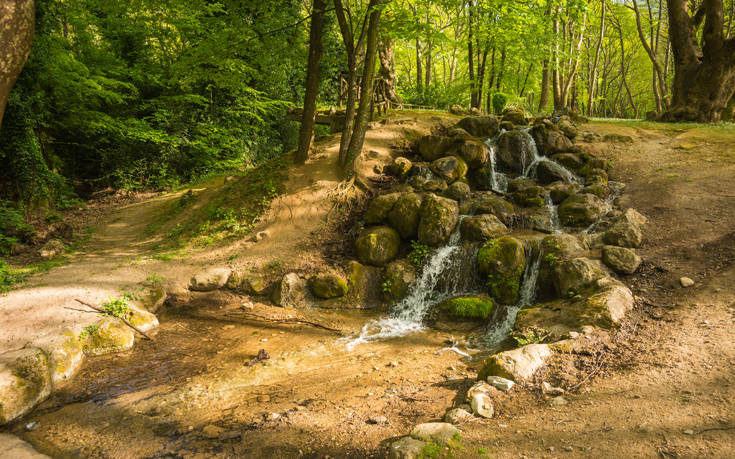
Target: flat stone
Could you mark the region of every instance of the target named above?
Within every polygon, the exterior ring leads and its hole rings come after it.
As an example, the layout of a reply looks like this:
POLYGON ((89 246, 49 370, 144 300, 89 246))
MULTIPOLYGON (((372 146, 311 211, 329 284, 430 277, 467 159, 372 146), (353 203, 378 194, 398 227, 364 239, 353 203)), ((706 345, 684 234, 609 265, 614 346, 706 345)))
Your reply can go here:
POLYGON ((207 271, 197 274, 190 279, 189 289, 193 291, 198 291, 202 292, 211 291, 221 288, 226 284, 231 272, 229 268, 214 268, 207 271))
POLYGON ((202 435, 206 438, 211 439, 215 439, 219 437, 224 431, 222 428, 211 424, 206 426, 202 430, 202 435))
POLYGON ((444 420, 452 424, 461 424, 467 421, 472 418, 472 413, 463 408, 459 407, 457 408, 453 408, 448 411, 447 412, 444 417, 444 420))
POLYGON ((545 344, 530 344, 520 348, 499 353, 485 360, 483 368, 478 376, 484 379, 490 376, 498 376, 515 381, 524 380, 530 378, 538 370, 543 367, 548 359, 552 354, 550 347, 545 344))
POLYGON ((680 279, 680 283, 682 287, 687 288, 693 286, 695 282, 690 278, 688 277, 681 277, 680 279))
POLYGON ((498 376, 489 376, 486 381, 492 386, 499 390, 505 391, 509 391, 516 383, 512 381, 498 376))
POLYGON ((390 445, 389 452, 389 459, 416 459, 421 456, 425 443, 422 441, 407 436, 395 441, 390 445))
POLYGON ((479 393, 474 395, 471 401, 471 406, 474 413, 479 416, 486 418, 492 418, 494 414, 494 408, 492 400, 487 394, 479 393))
POLYGON ((412 430, 410 436, 416 439, 426 441, 426 442, 433 441, 440 444, 449 445, 453 439, 460 431, 452 424, 444 422, 431 422, 416 425, 412 430))

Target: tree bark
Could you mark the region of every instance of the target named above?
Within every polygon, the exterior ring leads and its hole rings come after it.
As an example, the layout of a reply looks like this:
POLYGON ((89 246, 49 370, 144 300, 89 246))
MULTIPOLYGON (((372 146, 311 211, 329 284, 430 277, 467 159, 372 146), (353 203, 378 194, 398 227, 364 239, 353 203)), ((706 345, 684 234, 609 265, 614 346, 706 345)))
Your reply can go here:
POLYGON ((296 159, 301 162, 305 162, 308 158, 312 146, 316 113, 316 108, 318 95, 319 77, 319 71, 322 55, 322 39, 324 20, 324 16, 326 7, 325 0, 314 0, 312 12, 310 32, 310 42, 307 69, 306 87, 302 119, 299 136, 299 143, 296 155, 296 159))
POLYGON ((541 91, 538 110, 541 112, 547 109, 549 98, 550 75, 550 71, 549 67, 550 63, 548 58, 543 60, 543 64, 541 82, 541 91))
POLYGON ((33 0, 3 0, 0 4, 0 127, 2 123, 2 119, 10 92, 22 70, 30 52, 33 37, 35 22, 35 9, 33 0))
POLYGON ((605 12, 606 2, 607 1, 603 0, 601 7, 601 16, 600 31, 595 50, 595 55, 590 74, 588 85, 587 115, 588 117, 592 116, 597 76, 597 70, 599 63, 599 58, 605 34, 605 20, 606 16, 605 12))
POLYGON ((471 108, 479 108, 479 102, 477 96, 477 91, 475 78, 474 65, 473 42, 473 0, 468 1, 468 69, 471 94, 471 108))
POLYGON ((674 56, 674 79, 672 105, 661 118, 666 121, 684 121, 715 122, 720 120, 722 113, 735 92, 735 38, 724 39, 723 0, 704 0, 694 18, 689 15, 688 8, 689 0, 667 0, 669 17, 669 34, 674 56), (704 17, 701 46, 697 41, 697 31, 701 17, 704 17))
POLYGON ((394 51, 392 38, 384 37, 381 40, 381 45, 379 51, 380 66, 379 75, 385 84, 388 98, 392 103, 400 103, 400 98, 395 91, 395 87, 396 75, 394 69, 394 51))

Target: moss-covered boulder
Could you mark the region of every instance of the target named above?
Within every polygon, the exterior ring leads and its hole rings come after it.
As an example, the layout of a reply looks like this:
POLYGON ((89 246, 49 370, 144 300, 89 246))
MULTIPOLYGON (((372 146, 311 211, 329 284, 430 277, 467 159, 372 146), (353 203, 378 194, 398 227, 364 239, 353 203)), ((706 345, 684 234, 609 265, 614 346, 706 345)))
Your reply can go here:
POLYGON ((159 282, 147 282, 138 292, 139 301, 142 307, 152 313, 156 313, 164 304, 168 296, 165 287, 159 282))
POLYGON ((485 280, 490 295, 499 302, 505 304, 514 304, 518 301, 521 281, 526 262, 525 250, 521 241, 509 236, 504 236, 489 241, 482 245, 477 254, 478 270, 485 280))
POLYGON ((547 188, 550 197, 554 205, 558 205, 570 196, 575 194, 580 190, 580 186, 577 182, 567 183, 559 181, 550 184, 547 188))
POLYGON ((325 273, 312 276, 309 280, 309 287, 313 295, 322 299, 328 299, 341 297, 347 294, 348 290, 348 281, 343 277, 333 273, 325 273))
POLYGON ((560 164, 570 171, 575 172, 582 168, 585 164, 582 158, 578 154, 574 153, 561 153, 550 156, 552 160, 560 164))
POLYGON ((441 178, 436 178, 434 179, 430 179, 425 182, 422 189, 426 192, 431 193, 440 193, 444 192, 449 188, 445 180, 441 178))
POLYGON ((603 235, 603 241, 607 244, 630 248, 635 248, 640 246, 643 241, 643 230, 646 219, 645 217, 633 209, 627 209, 603 235))
POLYGON ((476 295, 474 296, 466 296, 451 298, 443 301, 437 307, 437 312, 441 315, 446 316, 453 320, 458 320, 463 321, 467 320, 476 321, 486 321, 490 316, 494 307, 494 303, 493 299, 485 295, 476 295))
POLYGON ((602 248, 602 259, 605 264, 616 272, 622 274, 633 274, 639 267, 642 261, 640 257, 633 250, 621 247, 607 245, 602 248))
POLYGON ((538 149, 540 153, 549 157, 556 154, 561 153, 568 152, 572 149, 573 145, 570 139, 563 134, 559 129, 554 126, 548 126, 545 124, 536 124, 531 130, 531 134, 535 141, 538 149))
POLYGON ((457 126, 463 129, 475 137, 486 138, 491 137, 497 133, 499 125, 499 120, 494 115, 486 115, 484 116, 473 116, 464 118, 458 122, 457 126))
POLYGON ((98 355, 124 351, 132 348, 134 341, 134 331, 117 318, 107 318, 98 324, 97 328, 89 331, 83 339, 83 348, 86 355, 98 355))
POLYGON ((437 196, 433 194, 428 194, 423 201, 420 212, 420 219, 418 229, 418 240, 424 244, 435 247, 445 243, 455 228, 459 219, 459 210, 457 202, 450 199, 437 196))
POLYGON ((466 183, 457 181, 447 188, 447 190, 442 194, 446 197, 455 200, 459 202, 465 201, 470 198, 471 192, 471 187, 466 183))
POLYGON ((47 356, 42 350, 35 348, 26 348, 0 354, 0 425, 5 424, 18 417, 28 412, 38 403, 47 397, 51 391, 51 381, 48 364, 47 356))
POLYGON ((462 159, 457 156, 447 156, 438 159, 431 163, 431 170, 437 175, 445 180, 449 184, 461 179, 464 179, 468 170, 467 164, 462 159))
POLYGON ((561 130, 564 135, 570 139, 574 139, 578 134, 578 129, 576 126, 568 116, 564 115, 559 120, 557 124, 558 128, 561 130))
POLYGON ((394 260, 387 265, 384 270, 382 280, 381 289, 385 300, 390 303, 395 303, 403 299, 408 293, 416 278, 416 268, 408 262, 404 260, 394 260))
POLYGON ((606 209, 605 203, 599 197, 586 193, 582 193, 570 196, 561 203, 558 210, 561 223, 567 226, 578 227, 588 226, 597 221, 604 213, 606 209))
POLYGON ((539 186, 529 186, 515 192, 511 195, 514 202, 523 207, 545 207, 544 189, 539 186))
POLYGON ((482 214, 480 215, 464 217, 460 225, 460 230, 463 238, 470 241, 476 241, 481 242, 501 236, 509 233, 509 229, 495 216, 491 214, 482 214))
POLYGON ((383 266, 390 261, 397 255, 400 243, 400 237, 397 231, 392 228, 385 226, 365 228, 358 237, 355 243, 357 255, 361 263, 376 266, 383 266))
POLYGON ((595 184, 586 186, 582 189, 582 193, 592 194, 602 199, 608 198, 611 194, 611 190, 610 187, 604 184, 599 183, 595 184))
POLYGON ((541 161, 536 168, 536 177, 539 184, 543 185, 547 185, 557 181, 570 182, 569 171, 559 164, 553 161, 541 161))
POLYGON ((588 258, 579 257, 577 258, 565 259, 557 262, 554 269, 556 293, 560 297, 570 297, 581 293, 598 279, 602 278, 604 274, 599 267, 588 258))
POLYGON ((457 154, 465 161, 469 169, 478 169, 483 167, 486 165, 488 157, 488 152, 487 148, 483 142, 478 140, 466 140, 459 149, 457 154))
POLYGON ((496 164, 498 168, 513 173, 523 173, 525 168, 531 164, 534 158, 531 148, 531 141, 526 134, 519 130, 513 130, 502 133, 498 138, 496 152, 496 164))
POLYGON ((522 109, 515 107, 509 107, 505 109, 504 108, 501 120, 509 122, 517 126, 524 126, 528 124, 528 121, 524 112, 522 109))
POLYGON ((529 344, 520 348, 495 354, 484 361, 483 366, 478 375, 478 380, 484 381, 490 376, 497 376, 517 382, 530 379, 535 373, 545 365, 553 353, 549 346, 545 344, 529 344))
POLYGON ((522 176, 509 181, 507 187, 507 193, 515 193, 521 191, 526 188, 535 186, 538 184, 531 178, 522 176))
POLYGON ((482 214, 492 214, 499 218, 504 224, 509 225, 514 215, 514 209, 513 205, 501 197, 489 192, 483 192, 473 195, 470 207, 470 212, 475 215, 482 214))
POLYGON ((150 312, 133 304, 129 304, 125 316, 126 320, 139 329, 145 332, 158 328, 159 322, 156 316, 150 312))
POLYGON ((408 159, 404 157, 399 156, 394 159, 390 165, 388 165, 387 170, 388 173, 400 179, 402 179, 409 175, 410 171, 412 167, 412 162, 408 159))
POLYGON ((75 374, 80 367, 84 358, 83 343, 79 338, 79 334, 70 329, 65 329, 61 334, 51 335, 34 342, 47 356, 52 385, 60 384, 75 374))
POLYGON ((272 294, 272 300, 274 304, 286 308, 301 308, 307 306, 308 286, 306 280, 301 278, 297 273, 286 273, 283 277, 274 290, 272 294))
POLYGON ((585 250, 577 237, 570 234, 557 234, 547 236, 541 241, 539 249, 540 251, 539 272, 537 280, 537 286, 539 297, 544 298, 549 298, 556 297, 555 274, 555 269, 560 262, 566 259, 578 257, 583 254, 585 250))
POLYGON ((365 223, 369 225, 379 224, 385 220, 395 204, 403 193, 389 193, 383 195, 377 196, 370 204, 364 218, 365 223))
POLYGON ((446 156, 446 153, 454 150, 461 144, 461 140, 456 138, 441 136, 429 135, 419 139, 417 147, 419 153, 424 160, 429 161, 433 161, 441 157, 446 156))
POLYGON ((351 261, 348 265, 348 291, 346 305, 355 308, 375 308, 381 305, 382 301, 382 290, 381 292, 382 279, 381 268, 364 265, 356 261, 351 261))
POLYGON ((422 200, 418 194, 414 193, 404 193, 397 201, 388 215, 388 221, 391 227, 397 231, 401 238, 406 239, 411 239, 416 236, 419 222, 419 216, 422 200))

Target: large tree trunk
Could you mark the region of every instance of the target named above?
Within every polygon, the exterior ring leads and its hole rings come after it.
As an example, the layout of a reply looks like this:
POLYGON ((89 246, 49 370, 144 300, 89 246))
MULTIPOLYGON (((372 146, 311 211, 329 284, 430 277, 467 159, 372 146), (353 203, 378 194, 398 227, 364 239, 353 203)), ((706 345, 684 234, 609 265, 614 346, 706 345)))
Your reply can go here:
POLYGON ((395 91, 395 87, 396 75, 394 69, 394 51, 392 38, 387 37, 381 38, 381 45, 379 51, 380 66, 379 73, 380 78, 384 81, 388 99, 393 103, 399 103, 402 101, 395 91))
POLYGON ((30 52, 35 22, 34 0, 1 0, 0 5, 0 126, 2 123, 2 119, 10 92, 22 70, 30 52))
POLYGON ((318 93, 319 79, 319 71, 322 54, 322 40, 324 17, 326 7, 325 0, 314 0, 311 20, 310 41, 307 69, 306 87, 302 119, 299 137, 299 143, 296 155, 297 160, 303 162, 308 159, 309 152, 312 146, 318 93))
POLYGON ((689 121, 710 122, 719 121, 724 110, 735 92, 735 38, 724 39, 723 0, 704 0, 694 18, 690 17, 688 10, 689 0, 667 0, 669 16, 669 31, 674 57, 674 80, 672 105, 661 119, 668 121, 689 121), (704 26, 701 46, 697 41, 697 28, 704 16, 704 26))
POLYGON ((371 5, 375 2, 375 7, 370 8, 370 12, 367 33, 367 40, 361 87, 360 101, 356 116, 354 129, 351 138, 345 163, 342 164, 344 172, 348 175, 352 175, 352 164, 355 157, 361 153, 368 125, 373 94, 373 79, 377 52, 381 13, 381 5, 387 2, 385 0, 371 0, 371 5))

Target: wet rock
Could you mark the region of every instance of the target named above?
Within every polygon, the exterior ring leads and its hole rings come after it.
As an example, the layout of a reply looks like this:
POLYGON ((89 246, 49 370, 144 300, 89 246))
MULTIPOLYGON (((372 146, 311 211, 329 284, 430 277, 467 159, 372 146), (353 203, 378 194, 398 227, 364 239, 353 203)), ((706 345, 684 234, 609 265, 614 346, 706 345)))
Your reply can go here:
POLYGON ((418 143, 418 151, 422 158, 427 161, 433 161, 441 157, 446 156, 447 152, 452 151, 458 147, 460 140, 456 138, 430 135, 421 138, 418 143))
POLYGON ((415 193, 405 193, 398 199, 391 210, 388 215, 388 221, 391 227, 397 231, 401 238, 406 239, 411 239, 416 236, 419 222, 419 213, 422 201, 421 197, 415 193))
POLYGON ((286 273, 276 287, 273 293, 272 300, 277 305, 286 308, 300 308, 307 306, 307 296, 308 290, 307 281, 295 273, 286 273))
POLYGON ((472 418, 472 413, 463 408, 459 407, 457 408, 453 408, 448 411, 447 412, 444 417, 444 421, 450 423, 454 425, 462 424, 468 421, 472 418))
POLYGON ((391 443, 389 450, 389 459, 417 459, 423 456, 423 449, 425 445, 424 441, 419 440, 406 436, 408 437, 403 437, 391 443))
POLYGON ((128 311, 125 316, 126 320, 144 332, 147 332, 156 328, 159 326, 159 321, 155 315, 133 304, 128 304, 128 311))
POLYGON ((484 321, 488 318, 494 307, 494 303, 491 297, 483 295, 476 295, 474 296, 466 296, 451 298, 443 301, 437 307, 437 312, 441 315, 447 316, 451 319, 460 320, 469 320, 484 321))
POLYGON ((496 152, 496 163, 499 169, 515 173, 523 173, 523 169, 531 164, 534 159, 530 144, 530 139, 522 132, 518 130, 506 131, 498 137, 496 152))
POLYGON ((450 137, 464 139, 471 139, 472 135, 467 132, 467 131, 460 127, 455 126, 449 129, 448 128, 447 135, 450 137))
POLYGON ((405 260, 394 260, 387 265, 383 274, 383 281, 381 285, 384 298, 389 302, 396 303, 405 297, 416 279, 416 268, 405 260))
POLYGON ((451 184, 448 188, 444 193, 445 197, 458 201, 464 201, 468 199, 471 194, 471 190, 469 185, 463 182, 458 181, 451 184))
POLYGON ((476 215, 481 214, 492 214, 499 218, 504 224, 509 225, 514 214, 514 208, 508 201, 492 193, 479 193, 473 196, 471 206, 471 213, 476 215))
POLYGON ((501 236, 509 233, 509 229, 495 215, 489 214, 483 214, 463 218, 460 226, 460 230, 463 238, 470 241, 477 241, 481 242, 501 236))
POLYGON ((466 140, 458 150, 458 154, 466 163, 469 169, 478 169, 483 167, 487 164, 488 152, 487 148, 483 142, 478 140, 466 140))
POLYGON ((418 440, 421 440, 427 442, 434 442, 443 445, 450 445, 456 435, 460 433, 459 429, 449 423, 439 422, 430 422, 416 425, 412 430, 410 436, 418 440))
POLYGON ((386 226, 378 226, 364 229, 355 242, 357 255, 361 263, 376 266, 383 266, 395 257, 398 252, 400 241, 400 235, 393 229, 386 226))
POLYGON ((690 278, 688 277, 681 277, 680 280, 680 285, 685 288, 687 288, 693 286, 695 282, 690 278))
POLYGON ((475 137, 486 138, 491 137, 497 133, 499 125, 497 117, 490 115, 486 115, 484 116, 475 116, 464 118, 458 122, 458 126, 466 131, 475 137))
POLYGON ((508 183, 507 192, 510 193, 515 193, 523 190, 527 188, 537 186, 537 183, 533 179, 526 177, 520 177, 512 180, 508 183))
POLYGON ((529 186, 517 191, 511 195, 514 202, 523 207, 545 207, 544 189, 539 186, 529 186))
POLYGON ((216 290, 224 287, 228 280, 231 273, 231 270, 227 268, 214 268, 205 272, 197 274, 190 279, 189 289, 193 291, 204 292, 216 290))
POLYGON ((58 239, 52 239, 46 243, 39 249, 38 253, 40 257, 46 259, 50 259, 62 254, 66 248, 66 244, 62 240, 58 239))
POLYGON ((554 205, 557 205, 564 201, 568 197, 577 193, 580 188, 579 184, 575 182, 571 183, 558 182, 554 182, 547 187, 549 191, 550 197, 554 205))
POLYGON ((591 194, 583 193, 570 196, 561 203, 558 210, 561 223, 568 226, 578 227, 589 226, 600 218, 605 213, 605 203, 599 198, 591 194))
POLYGON ((582 168, 585 164, 578 154, 574 153, 561 153, 553 155, 549 158, 560 164, 569 170, 575 172, 582 168))
POLYGON ((21 416, 30 411, 34 406, 47 397, 51 391, 51 378, 46 355, 41 349, 33 348, 26 348, 0 354, 0 425, 5 424, 16 418, 21 416))
POLYGON ((555 282, 557 294, 562 298, 569 297, 579 294, 582 290, 591 285, 598 279, 604 276, 600 269, 588 258, 581 257, 577 258, 560 260, 555 267, 554 273, 556 278, 555 282))
POLYGON ((530 344, 520 348, 496 354, 485 360, 483 367, 479 374, 479 379, 487 379, 488 376, 499 376, 516 382, 528 379, 546 363, 553 353, 547 344, 530 344))
POLYGON ((642 260, 633 250, 615 246, 604 246, 602 250, 602 258, 603 262, 617 273, 626 274, 631 274, 635 272, 640 265, 642 260))
POLYGON ((542 124, 538 124, 531 129, 531 134, 535 141, 538 149, 541 154, 550 157, 555 154, 568 152, 573 146, 571 140, 564 135, 559 129, 542 124))
POLYGON ((423 201, 420 212, 420 219, 418 227, 418 238, 421 243, 436 247, 446 242, 457 224, 459 217, 459 209, 456 201, 446 198, 439 197, 433 194, 428 194, 423 201))
POLYGON ((476 415, 486 418, 492 418, 494 414, 494 408, 492 400, 488 395, 480 393, 473 395, 471 402, 472 411, 476 415))
POLYGON ((356 261, 351 261, 348 265, 348 271, 349 275, 348 282, 348 293, 349 305, 358 308, 373 308, 379 306, 382 302, 382 293, 381 289, 382 279, 381 269, 376 267, 364 265, 356 261))
POLYGON ((387 170, 390 174, 400 179, 406 177, 409 173, 411 169, 412 165, 411 161, 404 157, 396 157, 388 167, 387 170))
POLYGON ((564 167, 552 161, 540 161, 536 167, 536 175, 538 183, 542 185, 547 185, 557 181, 561 181, 567 183, 571 182, 568 178, 568 171, 564 170, 564 167))
POLYGON ((508 379, 503 378, 499 376, 487 376, 487 382, 492 386, 499 390, 506 392, 510 390, 515 384, 514 382, 508 379))
POLYGON ((594 184, 585 187, 582 189, 582 193, 586 193, 591 194, 603 199, 609 196, 611 192, 610 188, 606 185, 602 184, 594 184))
POLYGON ((37 452, 33 447, 16 436, 6 433, 0 433, 0 445, 2 445, 3 451, 2 450, 3 457, 10 459, 50 459, 50 456, 37 452))
POLYGON ((440 178, 435 179, 431 179, 426 181, 423 186, 423 191, 431 193, 441 193, 447 190, 448 186, 445 180, 440 178))
POLYGON ((502 121, 508 121, 515 125, 519 126, 523 126, 528 124, 525 114, 522 109, 517 108, 513 107, 509 107, 504 109, 502 115, 502 121))
POLYGON ((562 116, 559 120, 557 124, 558 128, 561 130, 564 135, 570 139, 574 139, 578 134, 578 129, 570 119, 566 116, 562 116))
POLYGON ((460 158, 456 156, 447 156, 438 159, 431 163, 431 170, 438 176, 444 179, 449 184, 464 178, 468 169, 467 164, 460 158))
POLYGON ((317 298, 328 299, 341 297, 347 294, 348 290, 348 284, 345 278, 339 275, 331 273, 326 273, 313 276, 309 279, 309 287, 311 291, 317 298))
POLYGON ((88 355, 98 355, 124 351, 132 348, 134 341, 134 331, 117 318, 107 318, 102 321, 94 331, 85 338, 83 346, 84 353, 88 355))
POLYGON ((365 223, 369 225, 378 224, 382 222, 387 218, 389 213, 402 194, 400 193, 390 193, 376 197, 371 203, 364 217, 365 223))
POLYGON ((504 304, 515 304, 518 300, 521 278, 525 267, 526 259, 523 244, 518 240, 509 236, 504 236, 486 242, 477 252, 478 270, 484 277, 490 296, 504 304))

